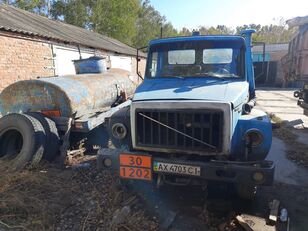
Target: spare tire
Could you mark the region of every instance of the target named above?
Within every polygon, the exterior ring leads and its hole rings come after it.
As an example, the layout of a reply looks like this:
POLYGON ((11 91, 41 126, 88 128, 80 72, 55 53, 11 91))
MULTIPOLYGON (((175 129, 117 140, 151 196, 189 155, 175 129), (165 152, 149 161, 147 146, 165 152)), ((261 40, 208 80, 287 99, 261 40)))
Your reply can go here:
POLYGON ((44 151, 43 158, 49 161, 50 161, 54 160, 59 153, 60 145, 60 140, 56 124, 53 120, 47 117, 40 113, 36 112, 28 112, 26 114, 31 116, 38 120, 42 125, 45 131, 46 137, 46 146, 44 151))
POLYGON ((10 167, 14 170, 18 170, 23 168, 29 163, 31 163, 31 166, 36 166, 40 161, 43 155, 45 147, 45 143, 46 139, 44 128, 38 120, 31 116, 23 114, 17 114, 13 113, 5 116, 0 119, 0 159, 8 160, 11 162, 10 167))

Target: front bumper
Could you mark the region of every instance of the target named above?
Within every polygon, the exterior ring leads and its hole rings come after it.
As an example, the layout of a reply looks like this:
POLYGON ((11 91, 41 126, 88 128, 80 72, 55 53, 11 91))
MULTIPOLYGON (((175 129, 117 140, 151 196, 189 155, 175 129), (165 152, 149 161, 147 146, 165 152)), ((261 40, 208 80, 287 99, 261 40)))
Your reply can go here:
MULTIPOLYGON (((232 183, 239 183, 244 184, 255 185, 272 186, 274 179, 274 173, 275 167, 273 161, 262 161, 246 162, 224 161, 207 161, 209 162, 193 161, 184 160, 165 158, 157 158, 152 155, 152 171, 153 175, 170 175, 189 178, 193 178, 197 180, 218 181, 232 183), (173 164, 184 165, 197 166, 201 168, 201 172, 200 176, 196 176, 180 175, 175 173, 155 172, 153 168, 153 162, 160 162, 173 164), (255 180, 253 176, 255 173, 262 174, 263 176, 262 180, 255 180)), ((119 161, 119 157, 120 153, 128 153, 134 155, 150 155, 146 153, 136 152, 131 152, 123 151, 116 149, 101 149, 98 154, 97 163, 99 169, 108 169, 119 173, 120 166, 119 161), (106 159, 110 160, 111 165, 107 167, 104 163, 106 159)))

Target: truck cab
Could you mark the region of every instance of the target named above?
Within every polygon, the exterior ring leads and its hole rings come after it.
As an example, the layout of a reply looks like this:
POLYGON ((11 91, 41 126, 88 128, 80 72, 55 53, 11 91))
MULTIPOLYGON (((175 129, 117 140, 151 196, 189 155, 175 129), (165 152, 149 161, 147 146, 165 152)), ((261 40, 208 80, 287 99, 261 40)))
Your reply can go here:
POLYGON ((163 38, 150 41, 148 50, 147 63, 144 81, 136 90, 129 106, 122 109, 113 115, 109 121, 109 127, 111 139, 116 149, 111 153, 101 149, 99 157, 100 167, 115 169, 122 179, 144 180, 174 184, 206 184, 210 181, 231 183, 237 186, 243 197, 249 198, 253 196, 257 185, 269 185, 273 183, 274 163, 265 160, 271 146, 272 133, 270 120, 265 112, 253 108, 256 103, 253 67, 251 53, 251 38, 252 30, 248 30, 239 35, 202 36, 198 35, 185 37, 163 38))

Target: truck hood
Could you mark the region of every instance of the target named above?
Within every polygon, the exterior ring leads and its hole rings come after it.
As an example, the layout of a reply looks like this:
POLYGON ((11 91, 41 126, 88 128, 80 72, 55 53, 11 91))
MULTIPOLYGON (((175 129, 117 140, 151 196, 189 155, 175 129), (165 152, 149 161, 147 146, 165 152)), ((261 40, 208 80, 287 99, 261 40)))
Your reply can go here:
POLYGON ((248 83, 245 81, 235 81, 218 79, 182 78, 175 78, 169 79, 165 78, 163 79, 157 79, 153 80, 147 79, 137 88, 134 96, 133 101, 162 100, 197 100, 223 102, 228 102, 232 103, 234 107, 236 107, 243 103, 248 101, 249 94, 248 91, 248 83))

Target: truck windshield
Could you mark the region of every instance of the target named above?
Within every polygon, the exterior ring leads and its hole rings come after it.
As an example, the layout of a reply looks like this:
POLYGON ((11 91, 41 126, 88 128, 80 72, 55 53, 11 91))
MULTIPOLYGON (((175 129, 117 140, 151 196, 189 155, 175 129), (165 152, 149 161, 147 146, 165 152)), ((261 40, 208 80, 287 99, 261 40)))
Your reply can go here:
POLYGON ((165 77, 207 77, 230 78, 244 78, 245 74, 244 67, 245 62, 244 57, 245 53, 243 41, 221 41, 207 40, 205 41, 190 41, 178 42, 164 43, 150 46, 146 71, 146 77, 150 78, 165 77))

